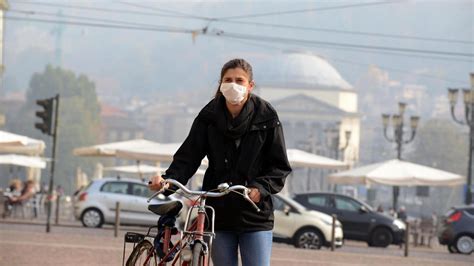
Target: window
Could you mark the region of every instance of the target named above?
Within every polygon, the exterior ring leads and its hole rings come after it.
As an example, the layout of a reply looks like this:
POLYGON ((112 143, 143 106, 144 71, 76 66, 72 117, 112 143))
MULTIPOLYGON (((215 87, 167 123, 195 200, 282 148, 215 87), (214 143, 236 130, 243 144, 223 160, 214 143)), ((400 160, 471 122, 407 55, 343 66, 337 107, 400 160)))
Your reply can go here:
POLYGON ((101 190, 101 191, 105 192, 121 194, 127 194, 128 187, 128 183, 122 182, 109 182, 105 184, 104 184, 101 190))
POLYGON ((324 195, 318 195, 314 196, 310 196, 308 199, 308 203, 312 205, 323 207, 326 207, 327 205, 327 197, 324 195))
POLYGON ((340 197, 336 197, 335 200, 336 207, 338 210, 351 211, 355 212, 359 211, 360 207, 360 204, 358 204, 354 201, 350 199, 340 197))
POLYGON ((152 196, 150 195, 152 194, 151 192, 148 188, 147 186, 140 184, 132 184, 132 188, 131 192, 132 192, 131 194, 135 196, 146 197, 152 196))
POLYGON ((123 140, 127 140, 130 139, 130 134, 131 136, 130 132, 126 131, 123 131, 121 135, 121 139, 123 140))
POLYGON ((272 198, 274 210, 278 210, 283 211, 284 209, 284 204, 285 206, 284 202, 277 197, 276 196, 272 196, 272 198))
POLYGON ((466 212, 471 215, 474 216, 474 208, 469 208, 464 210, 466 211, 466 212))

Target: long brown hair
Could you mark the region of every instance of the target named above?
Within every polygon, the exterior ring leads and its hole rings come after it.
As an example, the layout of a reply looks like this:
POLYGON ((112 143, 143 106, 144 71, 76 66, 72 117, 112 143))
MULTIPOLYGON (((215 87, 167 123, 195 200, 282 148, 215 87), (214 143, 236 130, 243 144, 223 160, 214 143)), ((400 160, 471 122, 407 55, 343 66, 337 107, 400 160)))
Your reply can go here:
POLYGON ((224 64, 221 70, 220 78, 219 83, 217 90, 215 94, 215 98, 216 98, 222 94, 220 91, 220 85, 222 82, 223 77, 227 71, 227 70, 231 69, 240 68, 245 71, 248 76, 249 80, 249 82, 253 80, 253 72, 252 67, 246 60, 237 58, 239 59, 233 59, 224 64))

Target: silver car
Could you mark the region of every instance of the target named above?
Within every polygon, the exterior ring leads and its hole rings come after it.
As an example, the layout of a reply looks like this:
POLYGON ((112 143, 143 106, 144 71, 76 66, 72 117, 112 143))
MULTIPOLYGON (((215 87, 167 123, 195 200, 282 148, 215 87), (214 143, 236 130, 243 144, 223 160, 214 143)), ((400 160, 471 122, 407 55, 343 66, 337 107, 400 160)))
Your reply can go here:
POLYGON ((152 193, 148 188, 146 183, 136 179, 120 178, 103 178, 101 179, 93 180, 87 187, 76 193, 74 208, 75 217, 82 222, 85 227, 100 227, 105 223, 111 224, 115 223, 116 203, 120 202, 120 220, 121 224, 145 225, 156 225, 157 221, 159 217, 147 209, 149 204, 158 204, 173 200, 178 200, 174 196, 166 197, 160 195, 147 204, 147 199, 152 193))

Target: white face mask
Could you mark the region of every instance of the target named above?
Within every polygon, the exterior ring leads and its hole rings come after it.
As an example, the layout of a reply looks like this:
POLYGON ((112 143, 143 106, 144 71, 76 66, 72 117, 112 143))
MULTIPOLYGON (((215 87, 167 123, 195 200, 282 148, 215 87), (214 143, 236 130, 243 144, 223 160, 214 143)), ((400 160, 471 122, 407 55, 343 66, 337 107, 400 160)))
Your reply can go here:
POLYGON ((236 105, 242 102, 244 99, 246 95, 247 91, 247 87, 233 83, 222 83, 220 87, 220 90, 224 96, 226 100, 232 104, 236 105))

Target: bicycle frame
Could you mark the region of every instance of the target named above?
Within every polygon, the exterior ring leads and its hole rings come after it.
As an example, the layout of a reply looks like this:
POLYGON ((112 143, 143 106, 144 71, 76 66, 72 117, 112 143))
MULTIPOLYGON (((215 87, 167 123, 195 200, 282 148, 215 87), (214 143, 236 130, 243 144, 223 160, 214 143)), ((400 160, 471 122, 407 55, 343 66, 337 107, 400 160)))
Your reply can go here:
MULTIPOLYGON (((171 232, 172 228, 170 227, 165 227, 164 229, 163 244, 164 242, 163 249, 163 253, 166 255, 158 262, 154 265, 163 266, 167 266, 167 260, 172 253, 176 252, 179 247, 181 249, 176 253, 175 257, 171 263, 171 265, 175 265, 179 260, 179 258, 183 249, 190 241, 191 235, 182 235, 180 239, 174 244, 173 248, 169 249, 169 244, 172 236, 171 232)), ((148 264, 151 259, 155 258, 155 261, 158 256, 155 250, 154 244, 148 251, 148 255, 143 263, 144 266, 148 264)), ((194 230, 197 224, 197 220, 191 225, 190 230, 194 230)), ((189 263, 185 261, 186 262, 182 262, 181 266, 188 266, 189 263)), ((149 233, 151 228, 157 228, 154 226, 149 228, 148 234, 144 237, 150 237, 149 233)))
MULTIPOLYGON (((243 193, 237 193, 244 197, 255 209, 258 213, 260 210, 258 207, 248 196, 250 190, 242 185, 236 185, 231 187, 226 183, 219 185, 217 189, 221 192, 207 191, 192 191, 188 189, 182 184, 177 181, 169 178, 166 182, 173 184, 180 188, 184 194, 198 196, 198 200, 199 204, 191 206, 188 211, 185 223, 184 229, 181 233, 179 241, 170 249, 169 243, 171 239, 173 227, 165 227, 163 238, 163 252, 164 256, 157 265, 164 266, 168 265, 169 256, 174 255, 174 258, 170 262, 172 266, 181 261, 181 266, 188 266, 193 258, 198 257, 200 265, 209 266, 210 251, 215 233, 214 226, 215 216, 215 212, 214 208, 210 206, 206 206, 206 201, 207 197, 220 197, 239 190, 243 190, 243 193), (210 210, 211 217, 210 221, 211 231, 205 231, 205 224, 207 216, 206 209, 210 210), (190 227, 188 226, 191 220, 191 215, 194 209, 197 209, 197 217, 190 227), (191 251, 191 258, 185 258, 186 254, 182 254, 184 250, 191 251), (205 237, 209 239, 207 243, 205 237)), ((157 256, 154 244, 152 244, 148 251, 144 265, 148 264, 151 258, 155 257, 155 263, 157 256)), ((162 191, 157 191, 148 199, 148 203, 153 198, 158 195, 162 191)), ((148 232, 147 237, 151 237, 148 232)))
MULTIPOLYGON (((169 245, 171 238, 171 232, 172 228, 165 226, 163 240, 163 251, 165 255, 158 264, 160 266, 165 266, 167 262, 168 257, 178 249, 180 250, 176 253, 175 257, 171 263, 171 265, 175 265, 180 259, 181 253, 187 245, 192 246, 198 241, 202 243, 206 248, 202 251, 204 252, 203 259, 204 257, 203 265, 209 265, 209 250, 212 245, 212 241, 215 236, 214 229, 215 210, 210 206, 206 206, 206 196, 202 196, 198 199, 200 204, 189 207, 184 227, 186 230, 182 230, 180 240, 175 243, 173 248, 170 249, 169 245), (205 232, 206 209, 210 209, 212 218, 211 221, 211 232, 205 232), (188 226, 191 220, 191 216, 195 208, 198 212, 197 217, 190 226, 188 226), (209 247, 206 243, 204 237, 209 237, 209 247)), ((148 263, 153 256, 157 256, 156 255, 154 250, 149 253, 144 265, 148 263)), ((184 260, 181 265, 186 266, 190 263, 184 260)))

